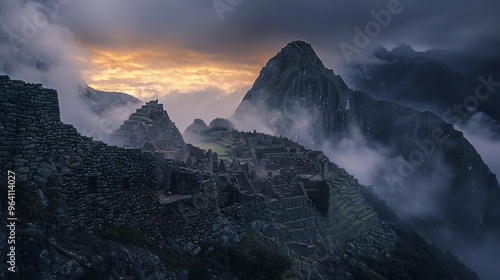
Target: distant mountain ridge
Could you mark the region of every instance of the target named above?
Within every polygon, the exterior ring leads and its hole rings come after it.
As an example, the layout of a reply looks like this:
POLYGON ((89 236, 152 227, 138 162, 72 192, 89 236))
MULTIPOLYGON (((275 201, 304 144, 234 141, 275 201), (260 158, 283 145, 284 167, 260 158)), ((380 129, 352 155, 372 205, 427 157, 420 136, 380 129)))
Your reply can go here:
POLYGON ((500 123, 500 112, 497 108, 500 104, 500 97, 498 85, 500 74, 499 62, 486 63, 479 61, 474 64, 470 60, 466 63, 456 55, 448 54, 444 51, 432 50, 425 52, 417 52, 406 45, 402 45, 389 52, 383 47, 372 55, 380 62, 374 63, 361 63, 354 66, 353 74, 350 78, 352 85, 357 89, 368 92, 371 96, 377 99, 392 101, 406 106, 410 106, 420 110, 428 110, 442 117, 449 122, 460 122, 469 119, 474 111, 482 112, 500 123))

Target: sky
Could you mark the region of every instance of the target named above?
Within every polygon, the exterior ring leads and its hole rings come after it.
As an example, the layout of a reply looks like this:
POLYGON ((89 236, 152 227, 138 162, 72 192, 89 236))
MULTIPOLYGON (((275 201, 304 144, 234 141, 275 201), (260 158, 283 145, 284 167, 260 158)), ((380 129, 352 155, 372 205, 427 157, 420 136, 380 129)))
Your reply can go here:
POLYGON ((309 1, 219 0, 212 1, 148 0, 143 1, 121 0, 40 0, 36 1, 1 1, 0 6, 0 71, 16 78, 41 82, 60 90, 61 86, 45 73, 36 73, 58 68, 73 80, 81 79, 99 90, 125 92, 143 100, 160 99, 182 131, 197 116, 208 122, 216 116, 230 116, 267 61, 289 42, 298 39, 310 42, 326 66, 341 74, 345 72, 352 60, 360 59, 372 49, 382 45, 390 48, 404 42, 417 50, 436 48, 461 48, 486 55, 496 50, 500 37, 496 29, 500 24, 498 13, 500 2, 491 0, 469 1, 414 1, 410 0, 340 1, 313 0, 309 1), (357 30, 367 31, 366 27, 373 36, 356 41, 357 30), (372 24, 378 19, 378 28, 372 24))

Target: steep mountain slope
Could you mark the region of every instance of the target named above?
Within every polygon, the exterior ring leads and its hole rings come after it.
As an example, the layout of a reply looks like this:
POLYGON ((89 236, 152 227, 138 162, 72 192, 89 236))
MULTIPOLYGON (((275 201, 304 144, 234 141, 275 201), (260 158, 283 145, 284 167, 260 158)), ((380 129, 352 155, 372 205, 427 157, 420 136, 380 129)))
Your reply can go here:
POLYGON ((377 99, 387 100, 422 110, 429 110, 448 121, 460 119, 465 120, 471 116, 465 107, 478 107, 470 111, 478 110, 490 116, 498 122, 500 121, 500 112, 496 109, 500 103, 500 96, 497 89, 494 85, 498 80, 498 74, 493 70, 497 64, 493 63, 476 65, 469 63, 469 69, 464 69, 463 62, 454 60, 436 51, 430 51, 423 53, 413 51, 410 47, 403 45, 389 52, 385 49, 378 50, 373 56, 380 61, 372 64, 359 64, 354 67, 354 74, 350 77, 351 83, 357 89, 368 92, 371 96, 377 99), (455 105, 463 107, 463 114, 457 112, 455 105), (443 62, 436 59, 442 58, 443 62))
POLYGON ((244 129, 270 129, 277 134, 287 136, 309 147, 320 147, 328 149, 346 137, 350 137, 358 130, 371 148, 382 146, 387 158, 386 164, 379 167, 380 177, 375 186, 379 194, 402 216, 409 221, 427 238, 447 249, 452 249, 456 243, 478 239, 493 226, 500 225, 498 202, 500 198, 500 189, 496 179, 471 144, 454 128, 429 112, 422 113, 391 102, 375 100, 365 93, 351 90, 344 82, 341 77, 326 69, 309 44, 299 41, 293 41, 268 62, 234 114, 233 119, 241 125, 252 123, 253 128, 248 127, 244 129), (443 232, 453 232, 452 238, 444 238, 443 232))

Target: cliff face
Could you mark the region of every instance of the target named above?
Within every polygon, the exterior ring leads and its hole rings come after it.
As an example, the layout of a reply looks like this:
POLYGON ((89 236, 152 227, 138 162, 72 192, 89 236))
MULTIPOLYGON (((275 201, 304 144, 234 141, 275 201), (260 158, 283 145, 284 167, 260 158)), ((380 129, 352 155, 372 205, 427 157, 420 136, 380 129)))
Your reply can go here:
POLYGON ((414 198, 416 193, 426 190, 427 185, 426 178, 443 176, 443 170, 435 165, 449 168, 445 175, 449 183, 431 187, 439 188, 437 200, 441 212, 439 216, 423 218, 417 221, 410 219, 427 238, 439 242, 439 231, 452 229, 470 240, 477 238, 488 229, 487 225, 500 225, 497 203, 500 199, 500 189, 495 177, 469 142, 454 128, 429 112, 420 112, 394 103, 375 100, 364 93, 352 90, 343 82, 342 78, 325 68, 308 43, 301 42, 291 42, 268 62, 234 114, 234 119, 243 123, 249 119, 261 124, 261 128, 254 124, 254 129, 269 128, 276 134, 287 136, 309 147, 325 147, 332 146, 340 140, 351 135, 353 130, 359 130, 364 138, 370 143, 381 145, 391 151, 388 156, 395 165, 387 170, 399 183, 395 189, 386 179, 381 184, 389 184, 384 192, 384 198, 390 205, 403 212, 405 204, 399 202, 414 198), (420 182, 412 185, 411 181, 420 182))

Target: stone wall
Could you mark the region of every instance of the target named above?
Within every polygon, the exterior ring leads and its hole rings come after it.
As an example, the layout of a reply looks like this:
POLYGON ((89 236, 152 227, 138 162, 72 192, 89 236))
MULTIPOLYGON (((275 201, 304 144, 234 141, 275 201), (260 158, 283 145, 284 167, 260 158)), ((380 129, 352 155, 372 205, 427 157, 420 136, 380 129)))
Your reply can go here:
POLYGON ((247 224, 258 220, 265 223, 268 223, 272 221, 272 216, 264 196, 249 190, 246 190, 242 187, 230 182, 230 177, 220 174, 215 177, 218 189, 217 202, 220 208, 222 217, 232 225, 240 237, 244 236, 247 224))
POLYGON ((6 125, 15 124, 15 134, 13 138, 9 131, 2 130, 0 136, 12 138, 1 146, 11 146, 12 158, 3 167, 3 169, 14 169, 19 180, 29 185, 38 187, 46 194, 50 193, 55 198, 53 202, 64 209, 65 222, 71 227, 84 228, 90 231, 102 227, 103 223, 114 224, 130 224, 134 226, 144 226, 143 222, 146 206, 155 201, 154 191, 157 186, 153 156, 137 150, 129 150, 110 146, 79 134, 73 126, 61 123, 59 113, 57 91, 44 89, 39 85, 28 84, 18 81, 13 81, 3 78, 1 84, 2 107, 6 109, 6 114, 16 120, 5 121, 6 125), (130 216, 143 216, 143 219, 131 219, 130 216))
MULTIPOLYGON (((220 220, 220 212, 217 204, 216 195, 217 195, 215 182, 212 180, 205 180, 198 183, 197 188, 199 191, 193 195, 179 195, 180 199, 172 201, 162 202, 160 211, 161 215, 154 220, 154 225, 149 230, 148 235, 161 246, 166 248, 170 248, 175 251, 182 251, 188 253, 199 252, 199 245, 206 242, 217 243, 220 233, 220 228, 214 227, 220 220)), ((165 198, 170 198, 170 195, 165 198)))
POLYGON ((128 149, 111 146, 79 134, 73 126, 62 123, 60 119, 57 92, 37 85, 11 80, 5 76, 0 76, 0 107, 2 114, 0 126, 0 150, 2 171, 15 170, 18 181, 38 190, 57 214, 57 218, 63 227, 69 230, 83 230, 95 233, 112 226, 123 226, 132 227, 144 234, 146 238, 174 250, 183 250, 193 239, 202 240, 212 240, 212 225, 220 218, 216 202, 215 182, 202 182, 203 176, 194 176, 182 172, 174 177, 187 183, 186 188, 192 195, 171 203, 161 203, 159 197, 161 191, 167 192, 172 176, 172 165, 152 154, 135 149, 128 149), (158 170, 162 170, 168 174, 157 174, 158 170))

